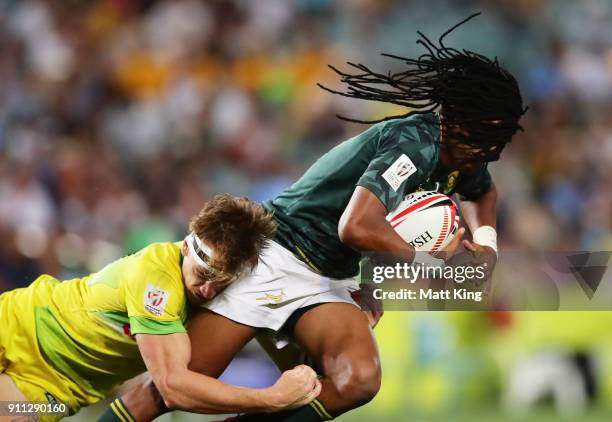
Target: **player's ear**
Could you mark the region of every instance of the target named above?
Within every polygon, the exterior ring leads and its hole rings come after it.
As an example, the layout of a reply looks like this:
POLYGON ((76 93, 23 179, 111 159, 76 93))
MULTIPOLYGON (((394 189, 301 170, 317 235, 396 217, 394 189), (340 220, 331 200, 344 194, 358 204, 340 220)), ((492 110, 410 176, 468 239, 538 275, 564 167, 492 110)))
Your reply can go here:
POLYGON ((181 248, 181 252, 184 257, 186 257, 188 254, 189 253, 188 248, 187 240, 184 240, 181 248))
POLYGON ((208 282, 205 282, 205 283, 199 286, 198 288, 203 297, 207 299, 211 299, 215 297, 217 292, 213 284, 208 282))
POLYGON ((248 265, 248 269, 249 267, 252 271, 257 265, 260 257, 256 256, 249 260, 248 265))

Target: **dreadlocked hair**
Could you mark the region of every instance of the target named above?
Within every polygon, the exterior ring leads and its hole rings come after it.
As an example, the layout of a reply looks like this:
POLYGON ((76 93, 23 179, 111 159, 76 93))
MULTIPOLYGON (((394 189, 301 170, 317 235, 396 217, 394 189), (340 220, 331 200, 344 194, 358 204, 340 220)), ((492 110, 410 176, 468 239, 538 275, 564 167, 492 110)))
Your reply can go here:
POLYGON ((360 72, 353 74, 343 72, 331 65, 328 66, 341 77, 341 82, 349 85, 345 93, 317 84, 323 89, 334 94, 352 98, 389 103, 410 108, 409 113, 368 121, 353 119, 338 115, 343 120, 358 123, 369 124, 401 118, 414 114, 426 114, 440 109, 442 127, 446 134, 452 133, 456 141, 478 150, 478 156, 485 161, 493 161, 499 158, 501 150, 517 130, 523 130, 518 121, 527 110, 523 106, 519 87, 514 77, 499 65, 497 57, 492 60, 476 52, 448 47, 444 44, 445 37, 458 27, 480 14, 475 13, 452 27, 440 36, 437 45, 421 32, 417 31, 419 38, 416 42, 428 51, 415 59, 383 53, 383 56, 402 61, 409 66, 408 70, 396 73, 376 73, 363 64, 346 63, 360 72))

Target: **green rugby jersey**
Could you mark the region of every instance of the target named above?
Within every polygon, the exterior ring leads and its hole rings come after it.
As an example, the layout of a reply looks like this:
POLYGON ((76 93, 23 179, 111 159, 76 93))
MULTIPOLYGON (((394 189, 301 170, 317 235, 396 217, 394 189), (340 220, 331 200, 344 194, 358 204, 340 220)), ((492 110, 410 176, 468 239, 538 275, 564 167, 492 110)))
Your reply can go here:
POLYGON ((264 202, 264 207, 273 212, 278 225, 276 240, 324 275, 334 278, 345 278, 355 276, 359 269, 360 253, 341 242, 338 233, 338 222, 357 186, 362 186, 375 194, 389 211, 394 210, 407 194, 420 190, 436 190, 448 195, 457 192, 469 199, 477 198, 488 190, 491 184, 490 176, 485 166, 475 175, 464 177, 457 171, 449 172, 439 162, 439 120, 435 113, 413 115, 376 124, 360 134, 338 145, 317 160, 298 181, 284 191, 275 199, 264 202))

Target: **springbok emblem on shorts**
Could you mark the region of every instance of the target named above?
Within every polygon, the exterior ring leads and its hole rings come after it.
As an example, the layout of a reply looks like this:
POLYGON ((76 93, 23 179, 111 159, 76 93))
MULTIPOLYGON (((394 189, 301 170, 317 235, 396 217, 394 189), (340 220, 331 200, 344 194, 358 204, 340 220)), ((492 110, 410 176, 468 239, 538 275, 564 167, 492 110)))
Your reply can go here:
POLYGON ((266 301, 279 304, 285 297, 284 289, 281 289, 278 294, 268 293, 264 293, 264 296, 257 298, 256 299, 256 300, 261 301, 266 301))

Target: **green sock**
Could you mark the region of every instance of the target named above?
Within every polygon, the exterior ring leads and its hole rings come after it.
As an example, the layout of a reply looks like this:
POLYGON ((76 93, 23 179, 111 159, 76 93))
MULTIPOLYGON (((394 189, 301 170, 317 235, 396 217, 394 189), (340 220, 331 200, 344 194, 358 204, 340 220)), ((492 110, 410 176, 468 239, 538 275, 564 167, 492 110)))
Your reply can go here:
POLYGON ((319 422, 333 419, 333 417, 329 414, 320 401, 316 400, 309 404, 296 409, 274 413, 256 414, 248 414, 240 415, 234 420, 238 422, 319 422))
POLYGON ((98 422, 135 422, 135 420, 129 412, 127 408, 120 398, 116 398, 110 405, 107 409, 98 420, 98 422))

